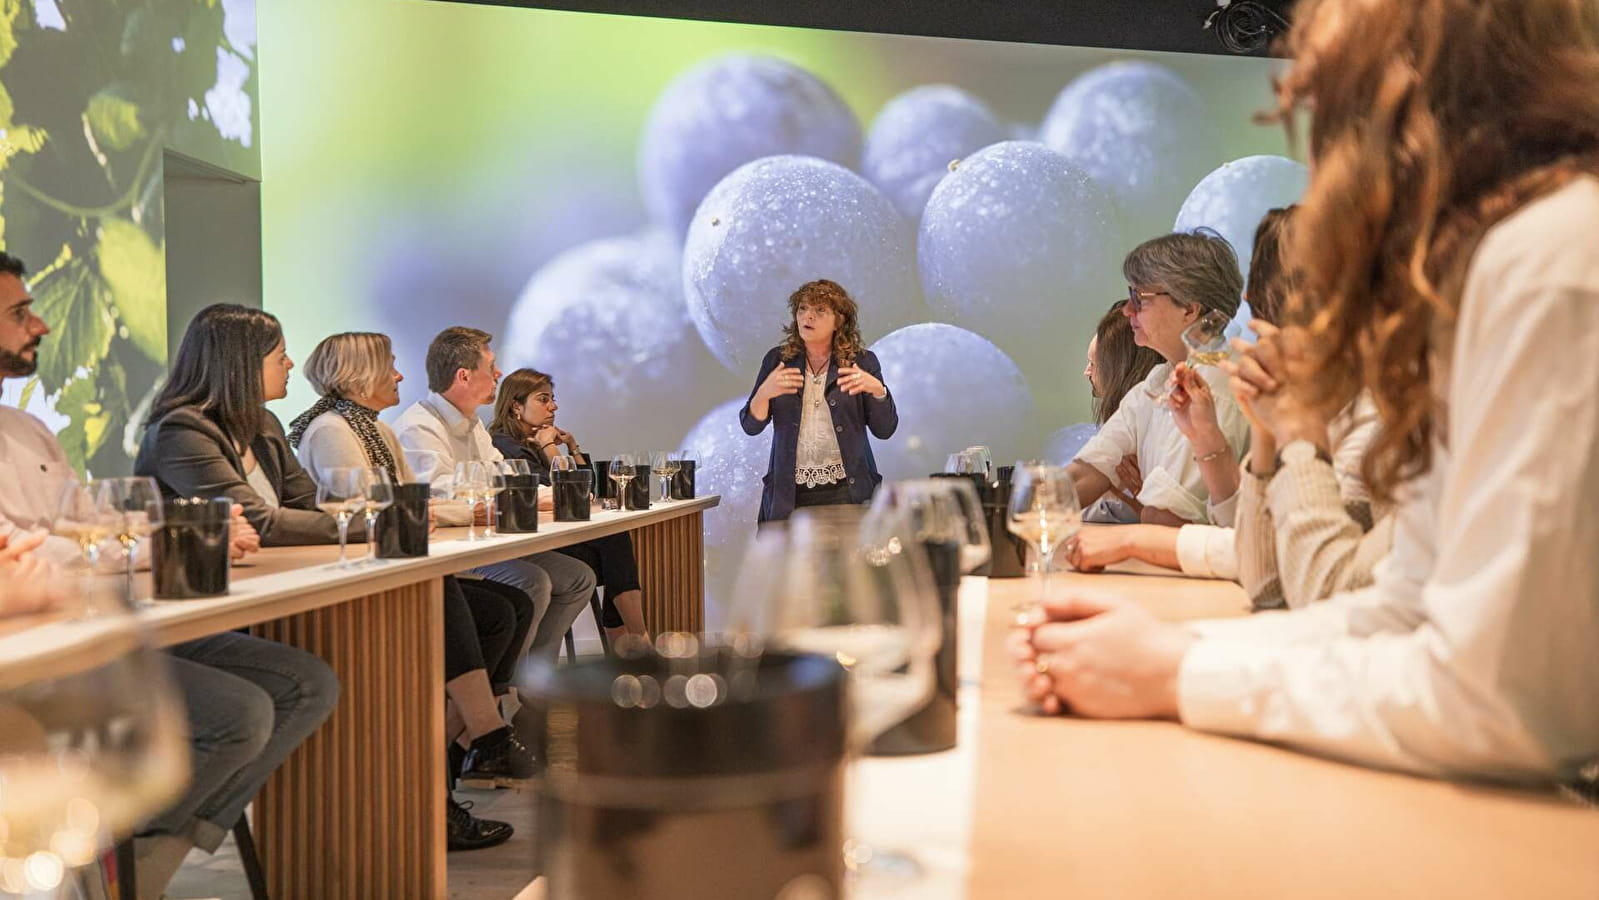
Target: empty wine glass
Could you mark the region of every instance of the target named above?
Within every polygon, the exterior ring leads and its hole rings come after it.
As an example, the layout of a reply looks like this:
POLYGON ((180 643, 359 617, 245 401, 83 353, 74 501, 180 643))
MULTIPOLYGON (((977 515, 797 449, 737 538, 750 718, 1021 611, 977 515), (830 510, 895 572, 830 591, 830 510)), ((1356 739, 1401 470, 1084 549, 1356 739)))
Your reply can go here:
POLYGON ((520 476, 533 474, 530 463, 524 459, 507 459, 500 460, 499 464, 503 472, 508 475, 515 475, 520 476))
MULTIPOLYGON (((895 510, 881 514, 870 533, 838 514, 799 510, 785 528, 758 534, 737 579, 730 617, 730 632, 767 646, 835 658, 848 672, 851 684, 848 735, 852 752, 858 757, 877 737, 918 709, 933 692, 934 658, 942 635, 938 602, 924 557, 904 551, 913 533, 895 510)), ((854 877, 913 876, 921 867, 908 856, 877 851, 852 838, 841 850, 854 877)))
MULTIPOLYGON (((1230 316, 1218 310, 1209 310, 1184 329, 1180 337, 1188 353, 1185 364, 1191 369, 1203 365, 1215 366, 1228 358, 1226 330, 1232 321, 1230 316)), ((1170 386, 1160 391, 1145 388, 1146 394, 1164 401, 1169 401, 1171 390, 1170 386)))
POLYGON ((111 526, 111 536, 117 539, 122 550, 125 563, 125 597, 130 606, 134 605, 135 572, 138 543, 147 538, 163 523, 162 495, 154 478, 134 476, 102 479, 93 483, 92 487, 98 506, 106 511, 107 519, 111 526))
POLYGON ((933 478, 904 483, 922 485, 922 490, 932 492, 945 498, 955 519, 954 534, 949 538, 959 544, 960 569, 963 574, 972 574, 991 559, 991 549, 986 519, 975 488, 969 479, 933 478))
MULTIPOLYGON (((1081 508, 1072 478, 1067 468, 1035 461, 1016 464, 1012 478, 1012 493, 1007 518, 1007 528, 1040 552, 1041 578, 1038 604, 1047 596, 1050 567, 1054 553, 1061 543, 1077 533, 1081 525, 1081 508)), ((1023 602, 1015 607, 1018 612, 1031 610, 1035 605, 1023 602)))
POLYGON ((55 573, 27 577, 0 573, 0 596, 48 596, 55 609, 31 618, 0 621, 0 658, 8 662, 0 679, 0 897, 76 898, 75 880, 97 878, 89 868, 104 850, 170 806, 181 795, 189 776, 187 730, 182 702, 170 679, 167 657, 148 645, 137 618, 120 600, 112 582, 81 573, 55 573), (61 654, 62 640, 81 640, 81 649, 61 654))
POLYGON ((394 486, 392 478, 388 470, 383 468, 369 468, 363 470, 364 490, 363 494, 367 544, 367 551, 364 560, 365 564, 375 564, 377 560, 375 526, 380 513, 394 502, 394 486))
POLYGON ((485 498, 485 491, 488 485, 488 476, 481 461, 464 461, 456 463, 451 484, 451 499, 467 503, 468 521, 468 541, 478 540, 479 536, 476 530, 476 511, 478 502, 485 498))
POLYGON ((975 467, 973 473, 981 475, 986 483, 993 483, 993 474, 992 455, 989 448, 984 445, 973 445, 964 451, 972 460, 975 467))
POLYGON ((632 454, 624 453, 619 453, 610 461, 608 475, 612 482, 616 484, 617 504, 617 510, 623 510, 627 508, 626 495, 628 484, 636 475, 636 461, 632 454))
POLYGON ((339 535, 339 552, 338 567, 349 568, 351 564, 347 556, 347 536, 349 523, 354 515, 365 508, 365 469, 352 467, 328 467, 320 471, 317 481, 316 506, 336 519, 339 535))

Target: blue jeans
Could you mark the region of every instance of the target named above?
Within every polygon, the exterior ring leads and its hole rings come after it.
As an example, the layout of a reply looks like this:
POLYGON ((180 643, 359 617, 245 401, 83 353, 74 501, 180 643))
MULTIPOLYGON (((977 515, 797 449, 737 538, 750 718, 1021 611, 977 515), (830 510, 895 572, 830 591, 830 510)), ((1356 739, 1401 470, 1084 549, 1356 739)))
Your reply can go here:
POLYGON ((212 853, 222 841, 270 775, 330 714, 340 693, 338 679, 330 667, 317 656, 289 646, 235 632, 228 632, 169 647, 174 678, 186 702, 191 733, 191 786, 177 804, 147 824, 142 834, 162 833, 187 837, 194 845, 212 853))
POLYGON ((564 636, 586 605, 596 586, 595 572, 582 562, 557 552, 543 552, 477 568, 473 572, 487 579, 524 590, 534 603, 534 626, 529 630, 530 644, 521 650, 554 665, 557 661, 564 636))

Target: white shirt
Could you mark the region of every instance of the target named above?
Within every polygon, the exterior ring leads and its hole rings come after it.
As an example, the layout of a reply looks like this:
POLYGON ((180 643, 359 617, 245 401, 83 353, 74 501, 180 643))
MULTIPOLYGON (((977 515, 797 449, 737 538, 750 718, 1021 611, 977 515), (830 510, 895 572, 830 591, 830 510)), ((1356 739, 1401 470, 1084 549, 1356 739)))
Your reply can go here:
POLYGON ((830 411, 824 398, 827 373, 812 374, 807 371, 804 375, 805 384, 801 399, 802 412, 797 443, 795 477, 796 484, 811 487, 834 484, 844 480, 847 475, 842 459, 830 411))
MULTIPOLYGON (((1115 471, 1123 456, 1135 455, 1144 483, 1136 498, 1143 506, 1167 510, 1190 522, 1212 522, 1207 489, 1189 443, 1177 428, 1168 409, 1148 392, 1163 395, 1174 367, 1167 362, 1155 367, 1143 383, 1126 392, 1116 412, 1078 454, 1075 461, 1086 463, 1105 475, 1115 487, 1123 487, 1115 471)), ((1247 446, 1249 427, 1232 394, 1227 374, 1214 366, 1201 366, 1196 369, 1209 385, 1214 396, 1218 423, 1236 460, 1247 446)))
MULTIPOLYGON (((65 482, 77 478, 60 443, 43 422, 28 413, 10 406, 0 405, 0 535, 20 531, 48 530, 55 513, 65 482)), ((75 541, 52 535, 34 552, 58 562, 69 562, 77 559, 81 553, 75 541)))
MULTIPOLYGON (((465 416, 452 404, 436 392, 430 392, 427 396, 405 409, 396 420, 395 429, 406 460, 417 481, 430 483, 436 495, 448 496, 457 461, 498 461, 504 458, 494 446, 486 428, 477 416, 465 416)), ((452 504, 437 507, 438 522, 443 525, 465 525, 468 518, 465 505, 457 508, 452 504)))
POLYGON ((1569 777, 1599 749, 1599 517, 1593 510, 1599 487, 1599 254, 1592 253, 1592 235, 1599 231, 1599 180, 1584 178, 1522 209, 1486 234, 1471 264, 1442 390, 1448 412, 1433 470, 1403 494, 1397 512, 1394 549, 1376 570, 1374 585, 1301 610, 1198 625, 1202 639, 1188 651, 1178 675, 1182 720, 1191 727, 1272 741, 1365 764, 1436 775, 1468 775, 1523 780, 1569 777))

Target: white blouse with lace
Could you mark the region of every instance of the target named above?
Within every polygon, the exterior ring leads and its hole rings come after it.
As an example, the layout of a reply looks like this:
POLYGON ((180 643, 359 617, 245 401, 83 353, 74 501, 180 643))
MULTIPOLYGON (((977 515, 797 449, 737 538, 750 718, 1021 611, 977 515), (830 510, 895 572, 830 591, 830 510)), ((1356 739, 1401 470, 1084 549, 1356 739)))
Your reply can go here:
POLYGON ((802 407, 795 472, 795 483, 807 487, 832 484, 845 480, 846 474, 833 424, 830 410, 825 400, 825 384, 827 373, 811 374, 807 372, 801 400, 802 407))

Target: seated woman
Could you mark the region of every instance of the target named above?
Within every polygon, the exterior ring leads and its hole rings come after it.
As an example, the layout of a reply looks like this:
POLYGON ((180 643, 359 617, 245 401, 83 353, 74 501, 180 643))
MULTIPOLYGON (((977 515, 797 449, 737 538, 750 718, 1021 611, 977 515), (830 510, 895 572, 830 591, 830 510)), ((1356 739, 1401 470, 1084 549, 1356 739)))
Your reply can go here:
MULTIPOLYGON (((445 619, 446 736, 450 749, 450 777, 471 784, 516 785, 536 775, 537 759, 501 717, 499 697, 509 692, 521 648, 533 619, 533 601, 516 588, 483 580, 451 577, 444 578, 445 619)), ((340 333, 322 340, 307 358, 304 374, 321 399, 291 422, 288 440, 306 470, 314 475, 331 467, 384 469, 397 485, 415 480, 393 430, 376 415, 399 404, 398 384, 402 381, 388 336, 374 333, 340 333)), ((450 850, 478 849, 502 843, 513 834, 510 824, 473 817, 452 798, 448 802, 448 837, 450 850)))
MULTIPOLYGON (((295 537, 332 542, 338 533, 331 517, 313 509, 276 510, 249 485, 256 480, 285 498, 305 491, 297 481, 267 478, 299 470, 264 402, 284 395, 289 364, 277 320, 259 310, 217 304, 199 312, 184 335, 166 385, 156 401, 135 464, 135 473, 156 477, 166 497, 229 495, 241 506, 250 525, 280 545, 295 537)), ((224 632, 168 648, 195 738, 190 789, 174 807, 145 825, 135 844, 141 890, 158 896, 191 847, 214 851, 274 770, 330 715, 339 694, 339 679, 326 663, 308 652, 237 632, 224 632)))
POLYGON ((1152 348, 1166 361, 1154 368, 1142 385, 1124 394, 1119 407, 1069 465, 1080 500, 1086 508, 1113 489, 1130 487, 1117 470, 1127 456, 1135 457, 1141 477, 1135 499, 1143 506, 1141 520, 1172 525, 1212 521, 1201 467, 1208 464, 1235 465, 1247 440, 1247 422, 1233 401, 1223 371, 1209 366, 1200 370, 1215 390, 1223 441, 1197 458, 1159 399, 1165 394, 1175 366, 1187 358, 1182 332, 1206 312, 1219 311, 1230 317, 1236 312, 1243 285, 1234 251, 1218 234, 1204 231, 1168 234, 1139 244, 1124 260, 1123 271, 1129 285, 1129 299, 1123 308, 1138 346, 1152 348))
MULTIPOLYGON (((1374 567, 1392 543, 1392 520, 1384 515, 1375 524, 1360 467, 1377 425, 1368 402, 1355 403, 1328 422, 1292 400, 1291 381, 1281 359, 1280 338, 1276 328, 1288 291, 1278 248, 1292 209, 1270 211, 1257 230, 1247 295, 1257 317, 1252 326, 1261 338, 1256 345, 1234 342, 1244 361, 1275 379, 1274 389, 1262 393, 1245 381, 1238 384, 1240 402, 1252 423, 1251 450, 1242 467, 1205 467, 1206 484, 1213 496, 1238 498, 1211 505, 1214 511, 1237 509, 1236 528, 1204 525, 1165 526, 1142 525, 1118 529, 1087 526, 1066 547, 1068 559, 1080 570, 1092 571, 1130 557, 1203 577, 1241 579, 1255 609, 1303 606, 1341 591, 1370 584, 1374 567), (1302 438, 1313 442, 1308 453, 1292 452, 1279 466, 1277 448, 1302 438)), ((1221 442, 1208 384, 1181 366, 1173 399, 1173 419, 1195 450, 1221 442)))
POLYGON ((1541 784, 1576 775, 1599 756, 1599 719, 1592 702, 1599 677, 1599 520, 1592 511, 1599 484, 1599 262, 1591 237, 1599 228, 1599 93, 1589 89, 1599 68, 1599 24, 1591 0, 1476 0, 1470 3, 1312 0, 1298 4, 1287 54, 1294 62, 1276 84, 1282 112, 1308 118, 1311 177, 1287 246, 1298 282, 1287 320, 1306 331, 1289 360, 1296 392, 1326 416, 1366 393, 1381 421, 1363 467, 1372 497, 1397 502, 1394 545, 1369 586, 1305 608, 1219 621, 1164 623, 1138 604, 1075 586, 1054 595, 1011 639, 1023 686, 1045 709, 1092 717, 1178 718, 1189 728, 1255 740, 1370 767, 1436 777, 1541 784))
MULTIPOLYGON (((1126 394, 1141 385, 1162 359, 1157 352, 1137 344, 1128 318, 1123 311, 1127 299, 1121 299, 1114 303, 1100 321, 1087 349, 1087 362, 1084 373, 1092 388, 1094 424, 1101 427, 1115 414, 1126 394)), ((1122 486, 1115 487, 1084 510, 1083 519, 1089 522, 1132 523, 1140 521, 1142 509, 1136 498, 1142 483, 1135 456, 1129 455, 1117 464, 1116 471, 1122 486)))
MULTIPOLYGON (((500 384, 493 420, 489 428, 495 448, 507 459, 525 459, 544 483, 549 483, 550 457, 565 452, 579 465, 589 465, 574 435, 555 426, 556 404, 551 375, 525 367, 508 374, 500 384)), ((625 635, 648 641, 649 636, 643 613, 643 598, 631 537, 625 532, 562 548, 556 551, 584 562, 593 570, 597 583, 605 588, 601 622, 613 644, 625 635)), ((595 479, 606 477, 605 473, 595 472, 595 479)))

